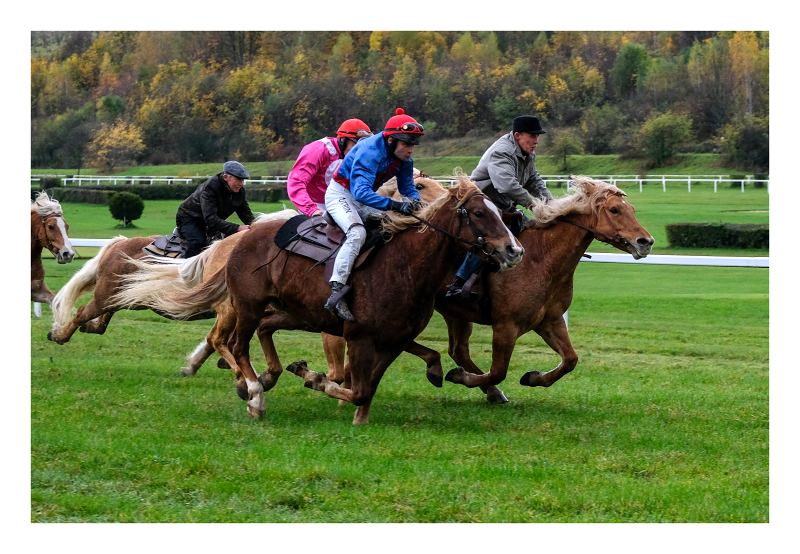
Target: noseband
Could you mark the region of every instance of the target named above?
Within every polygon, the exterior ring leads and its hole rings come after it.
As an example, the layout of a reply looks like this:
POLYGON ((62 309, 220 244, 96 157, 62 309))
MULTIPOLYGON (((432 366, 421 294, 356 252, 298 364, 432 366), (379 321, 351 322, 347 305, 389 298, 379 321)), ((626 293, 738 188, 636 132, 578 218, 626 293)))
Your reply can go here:
POLYGON ((631 243, 619 235, 612 237, 607 236, 602 234, 597 231, 571 220, 565 218, 560 220, 584 230, 593 235, 594 239, 614 245, 626 246, 631 243))
POLYGON ((46 221, 52 218, 57 218, 64 217, 60 214, 52 213, 45 216, 40 216, 41 224, 42 234, 45 240, 43 242, 44 247, 52 253, 54 254, 58 253, 54 249, 54 248, 50 240, 47 236, 46 221))

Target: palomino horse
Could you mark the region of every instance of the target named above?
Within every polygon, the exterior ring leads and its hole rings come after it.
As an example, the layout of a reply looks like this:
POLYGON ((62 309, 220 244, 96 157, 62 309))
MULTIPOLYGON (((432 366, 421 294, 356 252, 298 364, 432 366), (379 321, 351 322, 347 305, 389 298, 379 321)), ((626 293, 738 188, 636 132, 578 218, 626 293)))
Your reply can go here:
POLYGON ((235 325, 229 344, 235 365, 247 384, 248 412, 253 416, 262 416, 264 411, 263 391, 274 387, 283 369, 272 340, 273 333, 281 329, 299 329, 345 336, 351 387, 346 388, 307 368, 304 362, 292 363, 287 369, 303 378, 306 386, 357 405, 354 424, 366 423, 372 398, 386 368, 426 326, 433 312, 434 294, 442 287, 444 279, 458 264, 466 247, 478 249, 498 263, 501 270, 509 269, 521 261, 523 249, 501 221, 499 211, 470 181, 463 179, 459 185, 419 212, 419 217, 429 222, 416 232, 406 228, 418 225, 414 216, 391 215, 384 229, 395 233, 389 244, 375 252, 365 268, 354 272, 351 279, 353 290, 350 306, 356 318, 356 322, 343 322, 322 308, 329 291, 323 275, 324 268, 305 258, 287 253, 274 245, 274 236, 280 226, 279 222, 268 223, 244 235, 231 253, 225 271, 220 271, 203 285, 163 299, 163 303, 152 307, 173 317, 189 318, 204 312, 226 295, 230 295, 235 325), (257 377, 249 358, 249 342, 256 329, 268 362, 268 371, 257 377))
MULTIPOLYGON (((583 176, 573 177, 573 194, 546 203, 538 201, 533 209, 535 224, 528 225, 518 236, 527 254, 515 271, 488 274, 485 291, 491 300, 487 309, 483 303, 446 299, 441 290, 436 298, 436 310, 443 315, 448 327, 450 355, 459 366, 448 373, 445 380, 471 387, 482 387, 490 402, 497 403, 508 401, 496 385, 505 379, 516 340, 533 329, 561 357, 561 363, 548 372, 529 371, 521 377, 520 384, 527 386, 550 386, 577 366, 578 357, 572 345, 563 315, 571 304, 573 292, 573 275, 581 258, 594 239, 607 243, 639 259, 648 256, 654 242, 653 237, 637 221, 633 206, 625 200, 626 194, 615 186, 583 176), (473 323, 492 325, 492 368, 485 375, 470 357, 469 344, 473 323)), ((413 342, 407 351, 420 356, 428 362, 428 380, 441 387, 442 373, 439 353, 413 342)))
MULTIPOLYGON (((60 344, 68 342, 76 330, 98 334, 104 333, 114 313, 122 308, 110 299, 118 292, 122 278, 137 267, 132 261, 145 257, 146 253, 142 249, 153 241, 157 236, 128 238, 119 236, 111 240, 62 287, 52 301, 54 321, 47 338, 60 344), (91 292, 95 293, 91 301, 77 310, 77 314, 73 317, 72 313, 76 303, 80 297, 91 292)), ((280 212, 273 214, 261 214, 253 224, 257 225, 273 219, 285 220, 287 214, 280 212)), ((218 242, 235 242, 242 233, 238 233, 218 242)), ((213 311, 198 317, 214 317, 213 311)), ((134 310, 140 306, 127 306, 134 310)), ((295 215, 294 210, 284 210, 295 215)))
POLYGON ((35 302, 51 303, 54 296, 44 282, 45 273, 41 258, 42 251, 46 248, 54 255, 59 264, 65 264, 71 262, 75 253, 67 234, 69 226, 64 217, 60 203, 43 191, 37 195, 36 199, 31 205, 31 300, 35 302))

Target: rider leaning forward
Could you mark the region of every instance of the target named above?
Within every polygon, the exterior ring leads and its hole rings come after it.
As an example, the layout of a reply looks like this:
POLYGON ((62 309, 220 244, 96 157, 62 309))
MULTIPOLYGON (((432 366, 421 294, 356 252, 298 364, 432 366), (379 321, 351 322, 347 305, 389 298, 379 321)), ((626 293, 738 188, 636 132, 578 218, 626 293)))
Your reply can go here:
MULTIPOLYGON (((540 135, 545 133, 537 117, 530 115, 521 115, 513 120, 512 131, 495 141, 481 157, 477 166, 470 177, 487 197, 495 203, 502 212, 514 222, 508 225, 515 236, 519 233, 527 219, 521 211, 515 210, 517 204, 531 209, 534 198, 550 200, 552 196, 535 167, 535 151, 540 135)), ((458 297, 467 295, 462 288, 471 275, 479 273, 483 262, 478 256, 469 252, 456 273, 455 279, 446 292, 446 297, 458 297)))
POLYGON ((328 213, 347 236, 337 254, 330 282, 331 294, 324 307, 344 320, 353 321, 353 316, 343 298, 349 289, 346 285, 358 254, 367 237, 364 220, 370 217, 382 217, 384 211, 392 210, 408 215, 421 206, 421 199, 414 185, 413 176, 413 151, 424 131, 423 127, 401 108, 397 108, 395 114, 387 122, 382 132, 359 141, 345 157, 332 179, 325 194, 325 206, 328 213), (379 195, 374 191, 396 174, 399 193, 410 201, 395 201, 379 195))

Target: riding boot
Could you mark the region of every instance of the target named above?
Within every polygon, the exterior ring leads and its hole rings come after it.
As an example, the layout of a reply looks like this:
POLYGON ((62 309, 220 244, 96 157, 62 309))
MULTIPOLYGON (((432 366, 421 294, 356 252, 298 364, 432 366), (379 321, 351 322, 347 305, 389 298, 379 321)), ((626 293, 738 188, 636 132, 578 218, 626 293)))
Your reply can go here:
POLYGON ((331 290, 331 294, 324 306, 325 309, 344 320, 351 321, 356 321, 345 301, 344 297, 349 291, 351 287, 336 281, 331 281, 330 284, 331 290))

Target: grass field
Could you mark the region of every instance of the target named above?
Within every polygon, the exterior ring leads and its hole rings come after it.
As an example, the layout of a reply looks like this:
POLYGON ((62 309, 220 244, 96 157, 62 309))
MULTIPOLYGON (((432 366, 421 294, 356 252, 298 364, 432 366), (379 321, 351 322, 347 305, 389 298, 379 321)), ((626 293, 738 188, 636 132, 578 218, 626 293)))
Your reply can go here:
MULTIPOLYGON (((210 322, 168 322, 149 312, 117 313, 105 336, 78 334, 63 347, 46 341, 50 310, 31 324, 31 516, 33 521, 474 522, 768 522, 768 271, 756 269, 580 264, 569 326, 581 360, 576 370, 550 389, 526 389, 516 382, 527 369, 550 369, 558 359, 535 334, 520 339, 503 389, 512 401, 504 406, 488 406, 478 392, 449 384, 438 390, 426 383, 422 362, 404 353, 387 373, 375 398, 368 427, 351 427, 353 410, 304 387, 299 379, 288 373, 268 396, 265 420, 251 421, 235 393, 231 376, 210 363, 194 379, 177 376, 184 357, 210 327, 210 322)), ((284 331, 276 342, 285 364, 303 358, 319 370, 324 362, 317 335, 284 331)), ((420 341, 446 353, 446 329, 436 315, 420 341)), ((487 367, 492 346, 488 329, 477 330, 471 348, 478 363, 487 367)), ((62 266, 46 261, 49 285, 57 289, 84 261, 62 266)))

